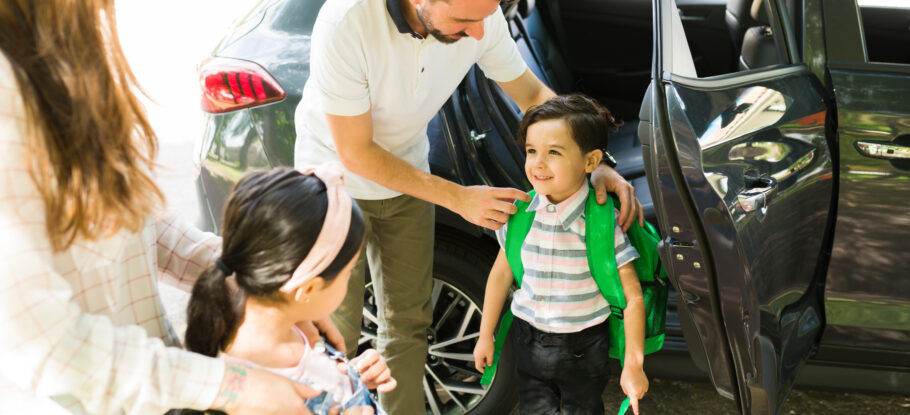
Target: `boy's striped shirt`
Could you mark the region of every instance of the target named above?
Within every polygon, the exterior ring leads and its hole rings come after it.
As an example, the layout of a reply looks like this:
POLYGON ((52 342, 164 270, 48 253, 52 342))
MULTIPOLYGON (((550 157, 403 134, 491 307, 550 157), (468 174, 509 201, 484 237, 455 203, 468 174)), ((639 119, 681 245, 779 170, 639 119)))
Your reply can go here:
MULTIPOLYGON (((536 212, 529 232, 521 248, 521 257, 525 272, 522 281, 522 286, 513 296, 511 307, 513 314, 545 332, 560 333, 577 332, 605 321, 610 313, 607 301, 602 296, 590 272, 585 242, 585 205, 590 190, 586 182, 579 190, 563 202, 554 205, 543 195, 535 195, 526 210, 536 212)), ((617 268, 637 258, 638 254, 617 223, 615 227, 614 240, 617 268)), ((500 245, 504 247, 507 224, 496 232, 500 245)))

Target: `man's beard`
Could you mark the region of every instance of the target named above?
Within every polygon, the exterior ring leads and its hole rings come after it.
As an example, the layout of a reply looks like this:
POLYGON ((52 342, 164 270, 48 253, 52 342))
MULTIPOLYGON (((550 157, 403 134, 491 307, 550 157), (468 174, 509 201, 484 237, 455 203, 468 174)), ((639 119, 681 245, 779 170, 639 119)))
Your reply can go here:
POLYGON ((437 39, 440 43, 449 44, 456 43, 461 37, 465 37, 469 36, 463 31, 452 35, 447 35, 438 30, 429 22, 430 20, 428 15, 419 7, 417 7, 417 15, 418 19, 430 35, 437 39), (457 38, 453 36, 460 36, 457 38))

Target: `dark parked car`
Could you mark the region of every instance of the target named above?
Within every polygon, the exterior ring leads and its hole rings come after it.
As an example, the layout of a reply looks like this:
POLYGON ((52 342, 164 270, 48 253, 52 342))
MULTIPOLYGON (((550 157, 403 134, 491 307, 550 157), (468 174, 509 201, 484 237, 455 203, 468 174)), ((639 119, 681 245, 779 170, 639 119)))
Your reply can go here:
MULTIPOLYGON (((837 0, 537 0, 504 6, 515 40, 532 70, 557 92, 582 91, 600 100, 626 121, 609 142, 620 172, 632 182, 650 220, 660 226, 662 259, 672 282, 665 349, 646 360, 649 375, 708 377, 721 395, 737 401, 743 413, 777 413, 796 381, 815 386, 910 394, 910 249, 910 48, 910 4, 837 0)), ((244 16, 199 69, 204 107, 210 113, 202 140, 198 186, 206 228, 216 230, 228 191, 246 170, 293 164, 294 114, 308 72, 309 35, 322 0, 265 0, 244 16)), ((483 286, 498 247, 492 234, 439 207, 434 272, 434 316, 424 385, 430 413, 506 414, 516 403, 511 371, 500 370, 490 389, 481 388, 471 353, 479 325, 483 286)), ((520 112, 475 66, 429 125, 432 173, 459 183, 529 188, 523 174, 523 150, 513 143, 520 112)), ((368 289, 362 345, 375 336, 374 306, 368 289)), ((512 364, 507 352, 502 364, 512 364)))

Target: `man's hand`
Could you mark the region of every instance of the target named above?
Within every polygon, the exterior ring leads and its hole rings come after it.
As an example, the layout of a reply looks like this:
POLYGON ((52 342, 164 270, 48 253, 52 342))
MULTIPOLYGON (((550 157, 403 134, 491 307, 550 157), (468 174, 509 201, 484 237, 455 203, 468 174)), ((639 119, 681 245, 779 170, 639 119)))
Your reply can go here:
POLYGON ((290 414, 309 415, 313 414, 304 406, 304 400, 318 396, 320 392, 302 384, 292 382, 285 378, 262 370, 246 368, 228 363, 220 389, 212 408, 232 415, 243 414, 290 414))
POLYGON ((377 391, 382 393, 391 391, 397 386, 397 382, 391 375, 391 373, 385 361, 375 349, 368 349, 355 358, 349 361, 349 364, 353 366, 360 374, 360 378, 364 383, 368 389, 377 389, 377 391))
POLYGON ((591 181, 595 191, 596 199, 599 204, 605 204, 608 193, 613 193, 618 196, 621 206, 618 221, 624 233, 634 223, 637 217, 639 226, 644 226, 644 221, 643 210, 640 202, 635 195, 633 186, 628 182, 611 167, 601 164, 591 173, 591 181))
POLYGON ((466 220, 476 225, 493 230, 499 229, 517 209, 513 202, 518 199, 525 201, 530 201, 530 195, 520 190, 512 188, 497 188, 485 186, 460 187, 460 194, 456 205, 452 210, 460 215, 466 220))
POLYGON ((638 401, 643 398, 649 387, 649 382, 641 366, 633 367, 633 365, 626 365, 621 374, 620 384, 625 395, 630 398, 630 404, 635 415, 639 415, 638 401))
POLYGON ((475 363, 475 367, 479 373, 484 373, 486 367, 491 366, 493 362, 494 351, 495 349, 494 342, 492 336, 487 336, 481 335, 477 341, 473 352, 475 363))
POLYGON ((322 336, 324 336, 327 342, 334 348, 339 351, 346 353, 345 344, 344 340, 340 332, 329 316, 322 319, 310 322, 311 321, 298 322, 297 326, 302 330, 312 348, 317 343, 322 341, 322 336))

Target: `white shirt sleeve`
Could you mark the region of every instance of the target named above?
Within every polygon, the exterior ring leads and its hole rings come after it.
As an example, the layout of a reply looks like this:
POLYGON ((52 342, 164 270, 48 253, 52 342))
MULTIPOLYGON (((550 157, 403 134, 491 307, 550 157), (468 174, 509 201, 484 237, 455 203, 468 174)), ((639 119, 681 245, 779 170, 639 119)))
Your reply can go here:
POLYGON ((339 19, 323 15, 324 9, 315 23, 311 39, 310 64, 310 76, 307 82, 314 82, 321 109, 326 113, 343 116, 361 115, 370 109, 370 97, 367 79, 365 57, 362 51, 364 46, 360 37, 361 31, 346 26, 356 26, 357 22, 355 18, 339 19))
MULTIPOLYGON (((133 414, 160 414, 173 407, 206 408, 213 402, 224 373, 224 362, 166 346, 161 339, 149 337, 145 330, 135 325, 116 326, 108 316, 86 312, 73 300, 75 292, 86 288, 75 287, 53 268, 54 255, 46 233, 43 200, 29 173, 29 154, 25 115, 15 78, 6 60, 0 56, 0 120, 0 259, 0 375, 31 395, 67 401, 75 399, 87 413, 109 413, 123 411, 133 414)), ((112 284, 127 282, 136 275, 113 275, 112 284)), ((133 301, 156 293, 138 292, 132 294, 133 301)), ((155 270, 137 270, 146 274, 155 270)))
POLYGON ((508 30, 508 23, 499 7, 496 12, 485 19, 485 30, 484 39, 487 43, 487 47, 478 59, 478 63, 486 76, 491 79, 498 82, 508 82, 516 79, 527 71, 527 65, 522 58, 515 43, 508 30))

